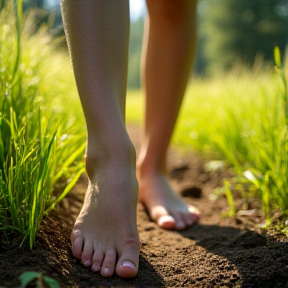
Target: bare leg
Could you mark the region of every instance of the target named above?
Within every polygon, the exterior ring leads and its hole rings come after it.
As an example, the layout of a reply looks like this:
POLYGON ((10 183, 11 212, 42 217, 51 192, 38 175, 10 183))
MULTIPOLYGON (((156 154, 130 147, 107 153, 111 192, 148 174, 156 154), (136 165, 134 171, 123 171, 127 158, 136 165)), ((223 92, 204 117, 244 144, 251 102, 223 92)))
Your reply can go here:
POLYGON ((77 219, 71 235, 72 249, 73 255, 81 260, 85 266, 92 266, 92 271, 99 271, 103 276, 109 277, 116 271, 118 276, 126 278, 133 277, 138 273, 139 241, 136 222, 136 212, 138 184, 135 175, 135 151, 126 131, 124 120, 126 91, 129 26, 129 9, 127 0, 118 1, 110 0, 61 0, 62 10, 70 52, 73 64, 76 82, 87 124, 88 139, 87 144, 86 169, 89 177, 89 184, 82 209, 77 219))
POLYGON ((192 225, 198 218, 198 211, 193 207, 187 205, 172 190, 166 177, 166 154, 182 101, 189 75, 194 59, 196 39, 196 12, 197 0, 147 0, 149 16, 146 22, 143 45, 142 72, 143 82, 146 94, 146 115, 143 141, 137 165, 138 180, 140 187, 139 199, 146 207, 151 217, 162 227, 168 229, 183 229, 187 226, 192 225))

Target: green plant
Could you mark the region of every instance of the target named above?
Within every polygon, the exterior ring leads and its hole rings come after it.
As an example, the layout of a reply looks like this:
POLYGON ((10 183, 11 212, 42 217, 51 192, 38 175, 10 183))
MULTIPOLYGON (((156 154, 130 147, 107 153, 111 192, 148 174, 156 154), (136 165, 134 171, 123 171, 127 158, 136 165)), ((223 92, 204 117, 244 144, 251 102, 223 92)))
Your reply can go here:
POLYGON ((230 184, 226 179, 224 182, 224 187, 225 193, 228 203, 229 207, 229 211, 227 212, 227 216, 232 217, 230 216, 234 216, 236 212, 236 208, 234 200, 233 194, 230 188, 230 184))
POLYGON ((34 281, 36 285, 37 288, 44 288, 48 286, 50 288, 60 288, 60 286, 58 282, 50 277, 44 276, 40 273, 32 271, 27 271, 20 275, 19 279, 21 283, 21 287, 23 288, 27 287, 27 285, 34 281))
POLYGON ((31 249, 35 240, 37 230, 42 220, 71 189, 84 170, 82 157, 85 147, 85 129, 80 125, 74 125, 80 120, 67 112, 65 105, 59 101, 57 91, 53 94, 50 86, 48 90, 44 78, 50 78, 41 74, 52 53, 52 47, 48 45, 50 40, 44 30, 39 30, 38 34, 31 35, 27 27, 23 26, 22 15, 22 1, 9 1, 0 12, 0 148, 0 226, 1 236, 9 239, 10 233, 16 233, 22 236, 21 244, 28 238, 31 249), (56 196, 52 193, 56 184, 61 186, 60 194, 56 196))

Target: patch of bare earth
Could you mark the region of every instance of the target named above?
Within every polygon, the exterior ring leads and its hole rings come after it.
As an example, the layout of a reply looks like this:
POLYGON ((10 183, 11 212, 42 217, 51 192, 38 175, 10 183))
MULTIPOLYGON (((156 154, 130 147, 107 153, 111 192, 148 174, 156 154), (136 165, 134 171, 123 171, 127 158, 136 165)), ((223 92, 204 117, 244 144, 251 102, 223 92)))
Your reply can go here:
MULTIPOLYGON (((83 266, 71 255, 70 234, 74 221, 80 210, 86 188, 86 179, 84 175, 73 190, 42 225, 38 233, 35 248, 31 251, 12 248, 2 243, 0 247, 0 286, 9 287, 21 287, 18 278, 24 271, 38 271, 59 281, 62 287, 137 287, 141 288, 152 287, 204 287, 285 288, 288 280, 288 240, 282 235, 271 230, 267 231, 262 231, 256 227, 263 219, 257 202, 250 204, 248 212, 239 213, 235 218, 222 218, 223 213, 228 209, 226 200, 224 196, 210 197, 214 189, 222 186, 224 178, 232 177, 227 169, 210 172, 204 170, 205 161, 193 152, 182 155, 175 151, 171 151, 169 155, 169 169, 171 183, 175 189, 185 200, 199 208, 201 212, 201 219, 198 224, 182 232, 168 231, 159 228, 149 219, 144 208, 139 203, 138 208, 138 227, 142 244, 140 259, 140 269, 137 277, 131 280, 122 280, 115 276, 105 279, 83 266)), ((136 147, 139 148, 139 128, 131 126, 129 130, 136 147)), ((240 206, 244 203, 239 200, 236 205, 240 206)))

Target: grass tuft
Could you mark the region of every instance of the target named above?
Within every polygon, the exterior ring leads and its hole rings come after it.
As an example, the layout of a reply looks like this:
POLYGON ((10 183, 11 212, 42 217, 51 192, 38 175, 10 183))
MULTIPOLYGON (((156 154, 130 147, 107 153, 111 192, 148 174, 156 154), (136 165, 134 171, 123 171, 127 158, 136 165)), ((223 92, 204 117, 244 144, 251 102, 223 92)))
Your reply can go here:
POLYGON ((49 38, 44 28, 36 34, 32 35, 23 23, 22 6, 22 1, 7 1, 4 8, 0 12, 0 143, 0 230, 2 239, 9 239, 12 234, 20 235, 22 243, 29 240, 30 249, 34 244, 37 230, 42 220, 71 189, 83 171, 83 157, 85 146, 85 130, 80 118, 71 117, 64 100, 59 100, 59 88, 53 90, 58 81, 47 73, 50 58, 53 57, 49 38), (54 196, 52 192, 57 184, 61 186, 60 195, 54 196), (49 86, 49 79, 55 82, 49 86))

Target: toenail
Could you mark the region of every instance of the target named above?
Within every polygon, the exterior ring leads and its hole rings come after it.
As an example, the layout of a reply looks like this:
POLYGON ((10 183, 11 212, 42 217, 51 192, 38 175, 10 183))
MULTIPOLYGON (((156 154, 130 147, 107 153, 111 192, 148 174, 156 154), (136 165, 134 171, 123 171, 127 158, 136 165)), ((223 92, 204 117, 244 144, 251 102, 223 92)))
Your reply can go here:
POLYGON ((84 265, 84 266, 88 267, 90 265, 90 261, 89 260, 85 260, 84 265))
POLYGON ((94 272, 99 272, 100 270, 100 266, 97 264, 93 264, 92 268, 90 269, 94 272))
POLYGON ((180 229, 185 228, 186 225, 185 224, 183 221, 178 221, 176 225, 177 228, 180 229))
POLYGON ((109 275, 110 273, 110 269, 108 268, 104 268, 103 273, 104 274, 109 275))
POLYGON ((129 267, 135 270, 136 270, 136 267, 132 262, 128 261, 124 261, 122 265, 122 267, 129 267))

